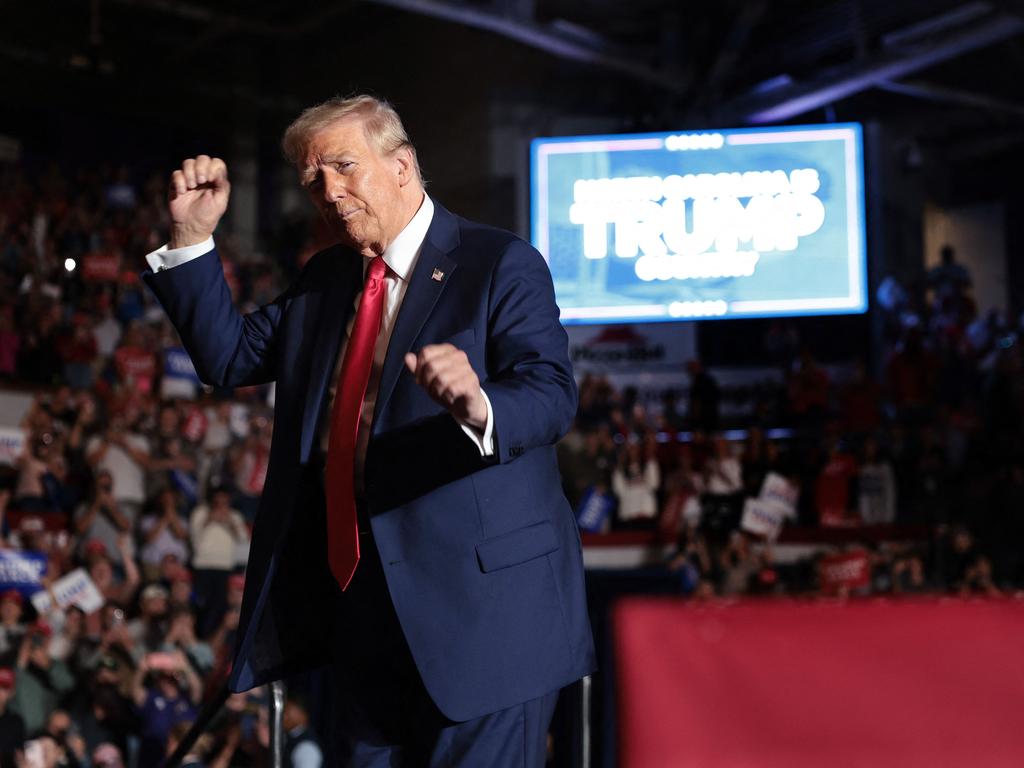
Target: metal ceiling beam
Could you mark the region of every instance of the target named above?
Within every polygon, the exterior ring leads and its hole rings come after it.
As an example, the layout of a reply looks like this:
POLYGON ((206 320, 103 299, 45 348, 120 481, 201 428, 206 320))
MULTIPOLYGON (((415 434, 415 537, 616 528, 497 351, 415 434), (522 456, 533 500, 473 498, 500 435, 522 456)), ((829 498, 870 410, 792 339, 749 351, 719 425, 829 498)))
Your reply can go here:
POLYGON ((962 55, 974 50, 995 44, 1024 32, 1024 18, 1002 13, 990 15, 973 23, 900 49, 888 50, 866 60, 837 70, 806 83, 798 83, 775 90, 769 94, 739 99, 725 106, 719 113, 724 118, 739 119, 754 125, 786 120, 851 96, 883 83, 889 82, 962 55))
POLYGON ((500 15, 472 7, 435 0, 365 0, 370 3, 393 8, 490 32, 560 58, 598 66, 656 86, 679 96, 687 89, 684 79, 656 69, 612 50, 601 50, 610 47, 606 42, 603 46, 585 42, 560 32, 556 25, 544 25, 500 15))
POLYGON ((883 82, 876 85, 881 90, 935 102, 985 109, 1014 115, 1018 117, 1024 117, 1024 103, 1008 101, 991 96, 920 81, 904 81, 902 82, 883 82))

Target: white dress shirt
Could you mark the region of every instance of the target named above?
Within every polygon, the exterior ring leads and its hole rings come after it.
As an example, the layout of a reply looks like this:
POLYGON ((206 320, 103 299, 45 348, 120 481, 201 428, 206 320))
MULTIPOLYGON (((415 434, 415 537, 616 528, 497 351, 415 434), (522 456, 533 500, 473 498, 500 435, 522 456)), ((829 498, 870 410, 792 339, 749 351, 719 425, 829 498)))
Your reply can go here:
MULTIPOLYGON (((385 250, 382 257, 389 268, 385 278, 386 294, 380 329, 376 342, 373 362, 362 407, 357 435, 355 476, 358 489, 362 482, 362 471, 383 365, 392 331, 434 213, 434 205, 429 196, 424 195, 424 199, 416 214, 385 250)), ((201 243, 176 249, 169 249, 165 245, 145 257, 153 272, 169 269, 205 254, 215 247, 211 237, 201 243)), ((330 416, 335 391, 347 344, 362 295, 361 290, 355 299, 355 309, 347 326, 345 343, 341 345, 332 376, 326 406, 321 416, 321 446, 325 453, 328 443, 330 416)), ((482 432, 466 423, 459 423, 463 430, 478 448, 482 456, 493 456, 493 412, 491 404, 485 393, 481 389, 487 409, 487 422, 482 432)), ((364 274, 371 257, 364 257, 364 274)))

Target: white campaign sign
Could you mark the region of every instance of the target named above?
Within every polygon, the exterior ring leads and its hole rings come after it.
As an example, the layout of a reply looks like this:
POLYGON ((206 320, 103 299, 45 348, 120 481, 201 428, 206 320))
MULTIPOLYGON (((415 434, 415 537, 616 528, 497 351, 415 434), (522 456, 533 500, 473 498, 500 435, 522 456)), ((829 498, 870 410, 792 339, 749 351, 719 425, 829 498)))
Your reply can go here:
POLYGON ((42 590, 34 594, 31 598, 32 603, 38 613, 42 615, 52 610, 55 599, 56 607, 62 610, 74 605, 87 614, 100 609, 104 604, 104 599, 95 584, 84 569, 78 568, 56 581, 49 590, 42 590))

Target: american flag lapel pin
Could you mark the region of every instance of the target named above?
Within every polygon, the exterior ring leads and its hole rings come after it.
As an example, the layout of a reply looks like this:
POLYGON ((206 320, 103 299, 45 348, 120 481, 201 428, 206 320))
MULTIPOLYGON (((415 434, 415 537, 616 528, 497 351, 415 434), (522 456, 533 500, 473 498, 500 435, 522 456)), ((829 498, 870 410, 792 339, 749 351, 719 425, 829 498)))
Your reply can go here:
POLYGON ((434 268, 432 273, 431 280, 439 282, 443 279, 445 273, 441 270, 437 268, 434 268))

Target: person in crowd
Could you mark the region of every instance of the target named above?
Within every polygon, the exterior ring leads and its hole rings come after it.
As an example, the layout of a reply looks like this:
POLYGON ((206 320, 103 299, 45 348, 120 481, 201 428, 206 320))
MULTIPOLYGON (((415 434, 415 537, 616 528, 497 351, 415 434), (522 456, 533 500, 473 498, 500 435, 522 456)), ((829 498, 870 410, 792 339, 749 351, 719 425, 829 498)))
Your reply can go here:
POLYGON ((24 611, 24 596, 16 589, 8 589, 0 593, 0 665, 7 666, 13 666, 27 627, 21 622, 24 611))
POLYGON ((80 555, 84 556, 86 548, 93 542, 101 543, 107 555, 113 564, 124 567, 124 559, 118 547, 119 537, 132 534, 132 521, 122 512, 113 492, 113 475, 107 470, 100 469, 96 474, 95 488, 91 499, 79 506, 74 515, 74 525, 76 534, 80 541, 80 555))
POLYGON ((828 452, 824 465, 819 472, 815 492, 815 501, 820 523, 825 526, 848 525, 857 521, 852 514, 852 484, 857 474, 858 468, 855 458, 844 450, 836 439, 830 439, 828 452))
POLYGON ((167 579, 169 585, 169 609, 173 612, 186 609, 194 610, 193 589, 193 578, 191 570, 182 563, 175 563, 167 579))
POLYGON ((145 500, 145 472, 149 462, 150 444, 148 438, 138 432, 125 415, 111 417, 109 427, 103 434, 96 434, 87 442, 85 451, 87 459, 97 473, 105 470, 112 477, 112 492, 121 515, 134 527, 145 500))
MULTIPOLYGON (((168 653, 174 653, 181 652, 195 671, 202 676, 212 671, 215 660, 213 652, 209 644, 199 639, 196 634, 196 627, 195 616, 190 608, 178 608, 171 614, 168 629, 158 650, 168 653)), ((228 610, 233 610, 229 605, 228 610)))
POLYGON ((47 719, 44 734, 52 738, 58 749, 59 753, 58 764, 67 768, 77 768, 88 765, 87 758, 88 752, 86 744, 68 711, 60 708, 50 713, 47 719))
POLYGON ((16 664, 16 689, 13 706, 24 719, 27 732, 32 733, 43 728, 47 717, 52 711, 60 706, 64 698, 74 687, 75 681, 67 665, 62 661, 53 659, 48 650, 48 642, 52 632, 48 624, 38 620, 28 629, 22 640, 16 664))
MULTIPOLYGON (((105 545, 99 541, 90 542, 85 545, 84 559, 87 572, 108 605, 116 607, 130 605, 140 582, 140 575, 131 546, 129 535, 123 534, 118 537, 117 548, 123 567, 123 577, 118 575, 105 545)), ((97 611, 86 616, 87 633, 94 636, 99 635, 100 615, 97 611)))
POLYGON ((635 440, 626 444, 620 451, 619 461, 612 473, 611 484, 612 490, 618 500, 617 514, 619 523, 626 526, 638 525, 650 525, 658 513, 657 492, 661 482, 660 471, 650 446, 635 440))
POLYGON ((139 556, 144 578, 154 580, 158 578, 165 558, 170 555, 179 563, 189 562, 189 531, 187 518, 182 515, 178 491, 168 484, 161 489, 154 502, 140 521, 139 528, 142 544, 139 556))
POLYGON ((65 662, 69 667, 74 668, 78 661, 77 654, 84 647, 85 633, 85 613, 77 606, 73 605, 61 610, 56 610, 46 617, 53 627, 54 633, 48 645, 48 652, 54 659, 65 662))
POLYGON ((211 490, 207 503, 196 507, 190 518, 190 534, 193 554, 191 563, 194 574, 194 585, 199 613, 200 635, 207 636, 222 619, 225 611, 228 579, 244 559, 239 559, 240 549, 249 543, 249 531, 240 513, 231 507, 231 493, 226 487, 221 486, 211 490))
POLYGON ((183 494, 193 505, 196 501, 198 460, 192 443, 183 436, 182 431, 183 421, 176 405, 172 403, 166 403, 159 410, 156 435, 153 441, 154 446, 147 468, 147 495, 151 498, 158 495, 163 489, 169 487, 183 494))
POLYGON ((746 593, 751 580, 759 570, 760 566, 758 559, 751 550, 749 539, 745 534, 739 531, 733 531, 729 538, 727 546, 719 553, 718 571, 720 575, 720 584, 719 593, 725 596, 734 596, 746 593))
POLYGON ((891 524, 895 521, 896 505, 896 489, 894 473, 891 464, 881 455, 877 440, 872 437, 866 437, 862 447, 862 454, 857 471, 857 503, 860 519, 865 525, 891 524))
POLYGON ((713 454, 704 464, 704 489, 708 495, 728 497, 741 493, 744 489, 743 480, 743 469, 741 461, 735 454, 728 440, 722 435, 716 435, 713 441, 713 454))
POLYGON ((161 583, 150 583, 142 589, 139 596, 139 615, 127 623, 127 629, 136 655, 152 653, 160 649, 166 635, 169 623, 168 614, 168 591, 161 583))
POLYGON ((286 736, 285 741, 286 765, 292 768, 322 768, 324 761, 324 757, 318 738, 311 727, 308 707, 303 699, 292 695, 286 700, 283 715, 283 725, 286 736))
POLYGON ((99 745, 94 749, 91 755, 91 765, 97 768, 125 768, 121 750, 114 744, 107 742, 99 745))
POLYGON ((179 722, 194 720, 203 685, 183 653, 178 651, 173 653, 158 653, 148 654, 141 659, 132 681, 132 698, 138 710, 141 722, 138 764, 141 768, 156 768, 166 753, 167 740, 174 725, 179 722))
POLYGON ((702 581, 711 578, 713 570, 711 555, 707 543, 696 525, 685 524, 680 532, 676 545, 676 551, 669 560, 667 567, 670 572, 678 574, 680 581, 680 589, 683 594, 692 594, 702 581))
POLYGON ((255 518, 269 465, 270 443, 273 423, 262 413, 251 414, 248 436, 231 450, 229 455, 234 488, 233 504, 250 524, 255 518))
POLYGON ((12 710, 11 705, 16 683, 15 673, 10 667, 0 667, 0 768, 20 768, 23 756, 24 743, 26 739, 26 729, 23 717, 17 712, 12 710))
POLYGON ((114 646, 98 658, 93 668, 81 676, 81 684, 76 690, 70 705, 70 711, 88 750, 93 750, 103 743, 113 743, 123 752, 127 750, 130 738, 134 738, 139 729, 139 717, 128 692, 133 673, 129 654, 114 646))

